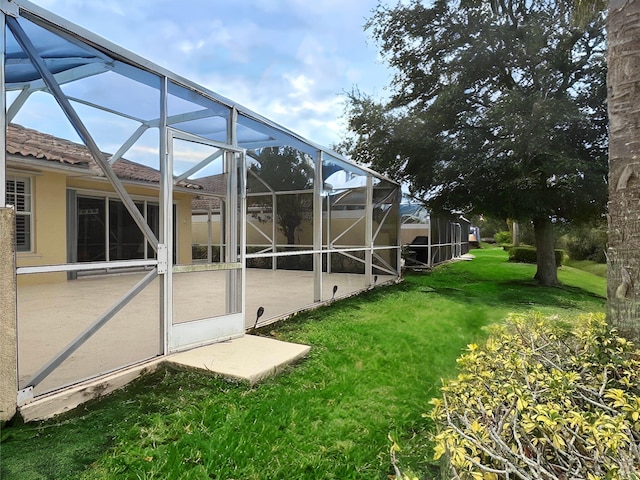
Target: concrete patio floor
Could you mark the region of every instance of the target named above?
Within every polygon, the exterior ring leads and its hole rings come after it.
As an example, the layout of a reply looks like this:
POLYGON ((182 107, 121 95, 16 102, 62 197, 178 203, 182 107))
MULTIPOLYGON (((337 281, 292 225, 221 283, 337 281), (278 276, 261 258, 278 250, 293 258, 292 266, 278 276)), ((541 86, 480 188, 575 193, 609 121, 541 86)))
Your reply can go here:
MULTIPOLYGON (((43 366, 111 306, 141 278, 140 272, 86 277, 71 281, 18 287, 18 369, 20 389, 43 366)), ((36 387, 33 395, 37 397, 133 365, 161 361, 167 358, 159 356, 162 344, 160 322, 160 286, 156 279, 36 387)), ((304 309, 316 306, 313 301, 313 272, 248 269, 246 277, 246 311, 245 328, 252 328, 258 307, 264 307, 264 316, 259 320, 265 324, 304 309)), ((225 302, 224 272, 199 272, 174 275, 174 323, 180 323, 224 314, 225 302)), ((363 274, 323 274, 323 302, 331 301, 333 285, 338 287, 336 299, 362 291, 365 287, 363 274)), ((239 365, 250 360, 252 349, 247 346, 232 360, 239 365)), ((380 275, 377 284, 394 281, 396 277, 380 275)))

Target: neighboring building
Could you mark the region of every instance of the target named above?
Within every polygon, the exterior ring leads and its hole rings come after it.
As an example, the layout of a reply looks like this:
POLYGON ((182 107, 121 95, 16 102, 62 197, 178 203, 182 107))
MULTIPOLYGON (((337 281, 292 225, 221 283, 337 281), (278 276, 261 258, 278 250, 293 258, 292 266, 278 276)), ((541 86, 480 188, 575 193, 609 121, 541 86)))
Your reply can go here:
POLYGON ((462 216, 444 215, 445 214, 435 215, 421 203, 406 197, 400 207, 401 217, 401 232, 400 241, 405 253, 405 266, 423 268, 432 266, 442 262, 457 258, 469 252, 470 243, 474 241, 471 233, 473 228, 468 220, 462 216))

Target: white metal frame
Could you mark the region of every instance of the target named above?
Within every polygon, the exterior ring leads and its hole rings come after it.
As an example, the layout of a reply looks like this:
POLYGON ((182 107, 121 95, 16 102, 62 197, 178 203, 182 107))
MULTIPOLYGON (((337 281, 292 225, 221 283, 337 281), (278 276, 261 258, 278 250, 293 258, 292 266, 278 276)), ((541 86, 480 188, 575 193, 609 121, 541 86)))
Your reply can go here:
MULTIPOLYGON (((35 385, 47 376, 159 275, 160 310, 158 355, 165 355, 174 350, 201 343, 221 340, 220 332, 210 328, 213 324, 205 322, 179 327, 173 326, 173 274, 189 271, 224 269, 228 271, 227 317, 234 330, 228 335, 240 335, 244 332, 246 260, 261 254, 246 255, 246 148, 288 145, 310 155, 315 161, 315 179, 313 191, 314 232, 313 245, 303 252, 277 252, 275 221, 272 236, 274 267, 277 256, 311 254, 314 259, 314 300, 319 303, 322 297, 322 254, 366 251, 367 286, 371 284, 372 265, 378 250, 397 248, 393 246, 375 247, 377 233, 368 228, 366 246, 344 250, 323 245, 322 201, 323 179, 322 171, 324 157, 368 176, 367 198, 367 212, 374 209, 372 197, 373 177, 383 178, 371 170, 354 165, 339 156, 269 120, 121 48, 25 0, 0 0, 0 22, 4 30, 0 40, 0 111, 5 113, 5 124, 13 119, 33 92, 45 91, 53 96, 143 234, 146 242, 156 251, 157 259, 61 264, 16 268, 17 275, 142 267, 150 270, 144 278, 109 309, 98 316, 90 327, 79 335, 36 373, 20 395, 21 401, 28 401, 35 385), (223 251, 224 263, 202 265, 173 265, 173 195, 177 184, 222 154, 230 176, 224 210, 224 222, 235 227, 228 228, 223 251), (112 164, 124 156, 149 128, 159 128, 160 202, 160 230, 157 237, 138 210, 126 187, 113 171, 112 164), (142 119, 78 98, 65 95, 60 85, 108 71, 113 72, 156 89, 159 93, 158 118, 142 119), (20 17, 51 31, 95 56, 91 62, 54 75, 18 21, 20 17), (74 108, 78 103, 140 123, 137 128, 109 159, 104 158, 90 132, 74 108), (7 28, 11 31, 40 77, 32 82, 18 81, 11 86, 19 93, 7 109, 5 57, 7 28), (218 148, 217 152, 179 176, 173 176, 171 147, 174 139, 203 143, 218 148), (179 123, 227 115, 226 137, 222 143, 178 130, 179 123), (170 93, 198 107, 185 113, 169 116, 168 100, 170 93), (238 124, 266 136, 264 140, 238 143, 238 124)), ((0 131, 0 195, 3 203, 6 196, 6 128, 0 131)))
MULTIPOLYGON (((207 271, 227 271, 226 300, 226 315, 194 320, 177 324, 173 322, 173 302, 169 299, 168 317, 172 320, 166 323, 169 353, 239 336, 244 333, 244 308, 245 284, 243 276, 244 258, 237 255, 245 250, 246 237, 244 233, 245 225, 244 216, 238 213, 244 211, 242 198, 245 196, 237 193, 245 191, 245 180, 246 172, 245 149, 205 139, 169 127, 167 128, 168 152, 167 170, 172 171, 174 152, 174 140, 197 143, 219 149, 220 154, 210 155, 197 164, 196 172, 224 154, 225 164, 225 172, 228 176, 225 219, 225 257, 224 262, 182 265, 172 265, 170 261, 165 275, 171 288, 168 292, 173 292, 173 275, 207 271), (238 225, 241 229, 238 238, 238 225)), ((172 181, 168 191, 172 191, 172 186, 185 177, 183 173, 177 176, 172 175, 172 181)))

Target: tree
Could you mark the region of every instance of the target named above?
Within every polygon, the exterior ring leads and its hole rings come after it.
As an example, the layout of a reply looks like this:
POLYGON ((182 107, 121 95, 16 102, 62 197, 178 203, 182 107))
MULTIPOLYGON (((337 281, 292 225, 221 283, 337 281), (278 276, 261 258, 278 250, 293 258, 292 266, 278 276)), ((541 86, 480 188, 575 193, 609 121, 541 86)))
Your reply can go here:
MULTIPOLYGON (((253 174, 248 177, 248 191, 264 191, 266 185, 272 192, 281 192, 305 190, 312 188, 314 171, 306 155, 290 147, 269 147, 261 150, 255 157, 258 163, 249 167, 253 174)), ((310 216, 311 198, 309 194, 292 193, 277 195, 276 212, 276 219, 278 227, 286 237, 289 245, 295 244, 295 233, 300 224, 310 216)))
POLYGON ((489 5, 471 0, 460 2, 437 0, 430 8, 417 1, 392 7, 379 6, 367 24, 380 46, 386 61, 396 70, 390 100, 382 103, 356 90, 349 95, 346 113, 351 134, 340 147, 358 161, 364 162, 409 185, 413 195, 422 197, 432 208, 533 222, 538 253, 537 281, 544 285, 557 285, 553 232, 553 223, 583 220, 603 213, 606 200, 606 161, 607 131, 603 15, 595 15, 578 27, 572 20, 572 9, 548 0, 520 0, 504 5, 506 15, 493 15, 489 5))
POLYGON ((640 152, 640 113, 638 106, 640 99, 640 5, 636 2, 621 0, 612 0, 609 5, 608 20, 608 102, 610 126, 609 167, 608 279, 608 321, 626 336, 636 342, 640 342, 640 163, 638 159, 640 152))

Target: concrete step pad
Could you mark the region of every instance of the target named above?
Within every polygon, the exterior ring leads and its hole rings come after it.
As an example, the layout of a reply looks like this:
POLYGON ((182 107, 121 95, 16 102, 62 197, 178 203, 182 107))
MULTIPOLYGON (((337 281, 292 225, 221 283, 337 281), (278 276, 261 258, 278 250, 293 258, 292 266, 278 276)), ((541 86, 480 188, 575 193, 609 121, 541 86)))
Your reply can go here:
POLYGON ((123 387, 140 376, 154 371, 166 362, 182 368, 191 368, 247 382, 252 385, 283 370, 287 366, 299 360, 308 354, 311 347, 304 345, 284 342, 269 338, 250 335, 245 335, 238 338, 156 358, 112 373, 45 396, 20 407, 20 413, 25 421, 43 420, 68 411, 91 399, 98 398, 123 387))
POLYGON ((309 353, 311 347, 299 344, 285 342, 269 338, 250 335, 245 335, 241 337, 173 354, 165 358, 167 362, 179 366, 199 369, 223 376, 247 382, 252 385, 283 370, 286 366, 298 361, 309 353))

